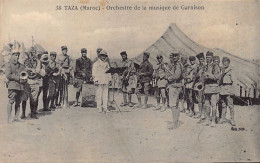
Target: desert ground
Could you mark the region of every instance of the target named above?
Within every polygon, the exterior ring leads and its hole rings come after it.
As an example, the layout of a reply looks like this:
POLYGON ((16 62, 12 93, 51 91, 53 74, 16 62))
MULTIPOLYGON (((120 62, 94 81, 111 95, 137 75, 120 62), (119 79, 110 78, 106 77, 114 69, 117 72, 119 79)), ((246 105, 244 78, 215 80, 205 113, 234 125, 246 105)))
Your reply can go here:
MULTIPOLYGON (((191 118, 182 113, 180 117, 181 124, 179 128, 175 130, 168 130, 167 125, 171 120, 171 112, 169 109, 165 112, 153 111, 153 107, 146 109, 134 109, 127 107, 121 108, 121 112, 99 113, 96 108, 71 107, 68 109, 57 109, 56 111, 44 113, 39 111, 40 118, 37 120, 28 118, 22 122, 15 122, 12 124, 7 124, 6 119, 7 90, 1 81, 1 95, 0 104, 1 108, 0 131, 0 162, 45 162, 135 162, 187 162, 230 161, 260 161, 260 155, 259 116, 260 110, 259 106, 235 106, 235 117, 237 124, 236 128, 245 128, 245 131, 232 131, 229 123, 223 124, 219 124, 215 127, 205 126, 199 124, 197 119, 191 118)), ((75 97, 75 89, 70 87, 69 100, 73 101, 75 97)), ((122 94, 116 93, 116 101, 119 105, 122 100, 122 94)), ((155 98, 150 98, 149 103, 155 105, 155 98)), ((42 100, 40 95, 39 109, 42 109, 42 100)), ((27 106, 26 114, 29 114, 29 106, 27 106)), ((137 101, 134 94, 134 102, 137 101)), ((226 117, 229 118, 229 111, 226 117)))

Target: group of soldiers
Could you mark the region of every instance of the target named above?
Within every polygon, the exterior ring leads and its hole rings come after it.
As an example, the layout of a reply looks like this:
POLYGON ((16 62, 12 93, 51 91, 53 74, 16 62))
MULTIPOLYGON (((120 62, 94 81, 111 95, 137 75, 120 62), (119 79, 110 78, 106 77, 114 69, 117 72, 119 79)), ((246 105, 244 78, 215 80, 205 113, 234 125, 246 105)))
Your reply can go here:
POLYGON ((154 110, 158 110, 165 111, 168 107, 172 112, 173 122, 170 126, 170 128, 177 128, 179 124, 179 119, 180 111, 185 112, 188 116, 200 119, 200 123, 214 127, 217 123, 221 124, 227 122, 226 115, 228 106, 230 110, 231 125, 236 125, 234 118, 234 108, 233 101, 235 76, 229 66, 230 64, 230 60, 227 56, 222 58, 222 66, 220 66, 220 56, 213 56, 213 52, 208 51, 205 58, 204 53, 200 53, 195 56, 185 57, 180 55, 179 51, 174 51, 169 55, 170 63, 163 62, 163 55, 157 55, 157 59, 158 63, 154 69, 153 65, 149 62, 149 52, 143 52, 143 62, 141 63, 139 68, 135 69, 133 62, 128 60, 126 52, 121 52, 122 60, 122 65, 128 67, 122 75, 122 84, 123 98, 124 100, 121 106, 129 105, 131 108, 133 105, 131 98, 133 93, 137 94, 138 104, 134 107, 146 109, 149 95, 152 89, 154 90, 154 95, 157 100, 157 105, 154 110), (194 103, 198 104, 199 111, 196 115, 194 108, 194 103), (140 97, 142 91, 144 95, 144 103, 143 105, 140 97), (185 101, 187 104, 187 108, 183 108, 185 101), (183 109, 180 109, 180 102, 182 105, 183 109), (217 108, 219 115, 217 119, 217 108), (196 62, 196 57, 198 61, 198 65, 196 62))
MULTIPOLYGON (((230 107, 231 124, 236 125, 234 119, 233 93, 234 77, 232 70, 229 66, 231 60, 226 57, 222 57, 222 65, 220 68, 220 58, 217 56, 213 56, 213 52, 209 51, 206 54, 206 61, 203 53, 188 58, 180 55, 180 52, 174 51, 169 54, 170 63, 164 62, 161 54, 157 55, 157 59, 158 63, 155 67, 149 62, 150 52, 143 52, 143 62, 139 65, 128 59, 126 50, 120 53, 122 59, 120 67, 125 68, 123 72, 118 72, 120 79, 120 83, 123 94, 123 101, 121 107, 126 106, 145 109, 148 107, 148 99, 152 91, 157 100, 157 105, 154 110, 159 110, 164 111, 168 108, 171 109, 173 119, 172 128, 177 128, 179 124, 179 120, 180 110, 179 103, 187 102, 187 108, 183 109, 188 116, 198 118, 207 125, 215 126, 216 122, 221 123, 226 122, 226 117, 227 107, 230 107), (138 103, 134 104, 132 101, 132 94, 137 94, 138 103), (195 114, 194 107, 194 103, 198 103, 199 113, 195 114), (219 119, 217 122, 217 107, 219 114, 219 119), (144 101, 142 104, 142 95, 144 95, 144 101), (198 65, 196 62, 197 57, 198 65)), ((74 69, 72 58, 67 53, 68 49, 65 45, 61 47, 62 54, 57 56, 56 52, 46 52, 38 54, 32 49, 26 53, 27 57, 22 65, 18 61, 20 52, 13 52, 10 60, 6 66, 6 73, 9 102, 7 107, 8 117, 8 122, 19 121, 25 118, 26 105, 29 98, 30 100, 31 118, 39 119, 37 115, 39 96, 42 91, 43 103, 43 111, 52 111, 61 106, 68 107, 68 85, 71 80, 77 89, 76 94, 75 106, 79 106, 79 99, 83 84, 96 84, 96 97, 97 107, 99 112, 109 112, 108 105, 109 87, 112 83, 112 78, 113 74, 107 73, 111 66, 109 58, 106 51, 101 48, 97 48, 97 56, 92 62, 87 56, 87 48, 81 48, 81 57, 76 60, 76 65, 74 69), (15 115, 14 119, 10 116, 14 104, 15 110, 15 115), (22 116, 18 118, 21 102, 22 104, 22 116)))

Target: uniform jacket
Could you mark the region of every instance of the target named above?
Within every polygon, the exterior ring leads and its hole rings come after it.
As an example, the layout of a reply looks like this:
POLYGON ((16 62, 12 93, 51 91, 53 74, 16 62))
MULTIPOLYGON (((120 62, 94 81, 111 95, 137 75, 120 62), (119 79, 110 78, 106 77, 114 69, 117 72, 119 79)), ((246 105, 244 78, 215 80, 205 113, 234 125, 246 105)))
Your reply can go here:
POLYGON ((73 62, 72 58, 68 55, 66 55, 60 54, 59 56, 58 54, 57 61, 57 62, 60 68, 69 67, 69 70, 72 70, 73 62))
POLYGON ((189 89, 193 88, 194 83, 195 79, 195 76, 197 72, 197 65, 195 64, 193 65, 189 65, 186 70, 185 77, 186 88, 190 88, 189 89))
POLYGON ((234 93, 234 86, 236 81, 236 77, 232 69, 228 67, 229 68, 222 68, 222 70, 220 80, 220 84, 219 82, 220 88, 220 94, 223 95, 233 95, 234 93))
POLYGON ((209 75, 209 77, 205 77, 204 80, 205 88, 204 93, 219 93, 218 81, 220 77, 220 68, 219 66, 212 63, 206 66, 206 70, 204 75, 206 76, 209 75))
POLYGON ((20 74, 24 69, 24 65, 21 64, 21 63, 10 60, 7 64, 6 67, 5 71, 6 77, 8 80, 8 89, 17 90, 24 90, 23 86, 24 85, 20 84, 20 74))
POLYGON ((75 77, 78 78, 82 79, 84 78, 82 74, 84 73, 86 76, 85 80, 89 80, 90 78, 91 76, 92 78, 92 62, 89 58, 85 58, 81 57, 82 58, 78 58, 76 61, 75 77))
POLYGON ((202 81, 202 77, 204 73, 206 70, 206 66, 204 64, 201 64, 197 65, 197 70, 194 71, 196 71, 195 74, 196 72, 195 77, 195 82, 199 82, 202 81))
POLYGON ((183 85, 182 82, 182 75, 183 71, 182 68, 181 63, 177 62, 176 63, 172 63, 169 65, 170 69, 170 73, 171 72, 169 75, 168 80, 170 86, 175 87, 181 87, 183 85))
POLYGON ((143 73, 143 75, 138 77, 140 78, 139 79, 141 83, 148 83, 152 80, 153 70, 153 66, 148 60, 146 61, 141 63, 140 66, 139 73, 143 73))
POLYGON ((106 73, 106 71, 110 69, 110 68, 109 64, 105 61, 103 61, 99 59, 99 60, 94 63, 93 65, 92 74, 94 82, 98 82, 98 84, 108 84, 112 79, 112 78, 110 73, 106 73))
POLYGON ((35 78, 31 79, 28 79, 28 84, 33 85, 31 84, 36 85, 42 86, 42 76, 46 75, 45 74, 45 72, 42 68, 39 60, 37 60, 34 56, 33 58, 29 59, 31 58, 26 58, 26 60, 24 62, 25 68, 28 68, 36 70, 38 72, 35 78))

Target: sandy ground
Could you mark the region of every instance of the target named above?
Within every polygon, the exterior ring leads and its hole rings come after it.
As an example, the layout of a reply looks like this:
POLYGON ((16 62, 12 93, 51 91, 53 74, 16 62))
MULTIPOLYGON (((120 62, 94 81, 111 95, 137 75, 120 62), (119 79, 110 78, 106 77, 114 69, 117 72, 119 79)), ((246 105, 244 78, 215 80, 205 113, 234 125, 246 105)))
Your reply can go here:
MULTIPOLYGON (((246 131, 231 131, 231 124, 226 124, 218 125, 214 128, 197 124, 198 120, 193 118, 187 117, 183 112, 180 117, 181 125, 177 130, 168 130, 167 125, 171 118, 171 110, 163 112, 157 111, 153 111, 153 108, 144 109, 132 109, 127 107, 121 108, 122 112, 111 112, 106 114, 100 113, 94 108, 71 107, 70 109, 59 109, 53 112, 45 113, 40 113, 40 120, 35 120, 28 118, 23 122, 8 124, 6 122, 7 91, 1 82, 1 97, 0 104, 1 108, 0 133, 0 162, 106 162, 176 162, 191 161, 195 162, 208 161, 260 161, 259 150, 260 152, 259 135, 259 106, 242 107, 240 106, 235 106, 237 127, 244 127, 246 131)), ((70 87, 70 99, 74 99, 75 90, 70 87)), ((122 98, 122 94, 116 94, 116 101, 120 104, 122 98)), ((155 104, 155 100, 150 98, 149 103, 155 104)), ((40 110, 42 107, 42 102, 40 99, 40 110)), ((29 112, 29 108, 27 108, 27 115, 29 112)))

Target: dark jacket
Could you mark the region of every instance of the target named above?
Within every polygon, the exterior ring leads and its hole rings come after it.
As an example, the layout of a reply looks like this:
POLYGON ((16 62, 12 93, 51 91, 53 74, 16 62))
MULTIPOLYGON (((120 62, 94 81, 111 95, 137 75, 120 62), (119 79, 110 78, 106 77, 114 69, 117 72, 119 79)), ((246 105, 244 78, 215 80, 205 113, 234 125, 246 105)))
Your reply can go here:
POLYGON ((85 58, 81 57, 82 58, 78 58, 76 61, 76 66, 75 77, 77 78, 84 79, 88 81, 90 78, 91 76, 92 78, 92 62, 89 58, 85 58), (85 74, 85 77, 82 75, 85 74))
POLYGON ((18 62, 9 61, 6 65, 6 67, 5 71, 6 77, 8 80, 8 89, 17 90, 24 90, 23 86, 24 85, 20 84, 20 73, 24 70, 25 66, 18 62))
POLYGON ((139 73, 143 73, 143 75, 139 76, 140 83, 148 83, 152 80, 153 72, 153 65, 148 61, 144 61, 146 62, 142 62, 140 65, 139 73))

